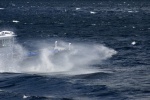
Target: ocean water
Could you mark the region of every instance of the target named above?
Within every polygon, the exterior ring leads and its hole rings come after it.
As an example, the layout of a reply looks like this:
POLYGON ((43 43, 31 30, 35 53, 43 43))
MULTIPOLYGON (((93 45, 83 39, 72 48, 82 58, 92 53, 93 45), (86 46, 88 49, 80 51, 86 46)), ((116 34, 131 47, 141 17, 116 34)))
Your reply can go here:
POLYGON ((111 0, 40 0, 24 0, 20 1, 16 0, 9 0, 5 1, 0 1, 0 31, 6 30, 15 32, 16 34, 15 44, 19 58, 13 58, 13 62, 8 58, 7 62, 4 56, 0 58, 0 100, 150 100, 150 32, 150 1, 146 0, 129 0, 123 1, 119 0, 115 1, 111 0), (55 54, 49 51, 53 50, 55 41, 58 41, 58 46, 68 48, 68 43, 72 43, 70 51, 55 53, 55 54), (29 57, 25 55, 29 52, 36 52, 37 55, 29 57))

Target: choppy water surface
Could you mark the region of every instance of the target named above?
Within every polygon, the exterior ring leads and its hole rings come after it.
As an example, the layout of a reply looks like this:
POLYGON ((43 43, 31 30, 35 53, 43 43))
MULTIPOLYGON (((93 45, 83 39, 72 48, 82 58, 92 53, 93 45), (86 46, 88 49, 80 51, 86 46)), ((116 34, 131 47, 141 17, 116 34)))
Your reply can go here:
POLYGON ((30 100, 149 100, 150 96, 150 74, 149 76, 150 68, 150 26, 150 1, 105 1, 93 0, 95 1, 85 0, 81 1, 77 0, 68 0, 63 1, 59 0, 40 0, 36 1, 30 0, 19 1, 15 0, 14 1, 9 0, 0 2, 0 30, 7 30, 15 32, 17 35, 16 39, 17 51, 21 55, 21 59, 10 61, 8 63, 4 62, 5 57, 0 57, 0 100, 19 100, 23 99, 30 100), (68 48, 68 43, 72 42, 71 51, 57 54, 54 54, 48 51, 54 48, 54 41, 58 41, 58 45, 64 47, 68 48), (31 51, 38 51, 38 56, 25 58, 24 54, 31 51))

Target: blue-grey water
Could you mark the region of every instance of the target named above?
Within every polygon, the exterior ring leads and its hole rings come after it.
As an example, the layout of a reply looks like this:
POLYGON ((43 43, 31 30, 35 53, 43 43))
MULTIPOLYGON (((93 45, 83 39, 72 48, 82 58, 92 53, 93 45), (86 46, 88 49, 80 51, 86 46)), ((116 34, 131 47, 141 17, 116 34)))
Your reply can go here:
MULTIPOLYGON (((135 0, 123 0, 125 1, 117 0, 64 0, 21 0, 23 1, 15 0, 8 0, 4 1, 0 0, 0 31, 7 30, 15 32, 17 35, 16 39, 17 43, 28 52, 47 47, 47 44, 53 44, 56 40, 68 43, 71 42, 74 46, 76 44, 80 52, 73 56, 67 56, 69 58, 65 58, 68 54, 56 55, 54 62, 50 62, 45 56, 37 56, 40 60, 34 61, 36 57, 31 57, 21 61, 15 66, 8 62, 8 68, 1 65, 0 68, 0 100, 23 100, 21 99, 30 100, 150 100, 150 27, 150 1, 142 0, 137 1, 135 0), (101 46, 98 50, 94 45, 101 46), (23 61, 27 63, 23 64, 22 65, 23 61), (12 67, 13 71, 9 69, 12 67), (52 72, 50 68, 54 69, 52 72), (42 61, 38 64, 37 64, 39 61, 42 61)), ((42 52, 43 55, 50 55, 46 52, 42 52)))

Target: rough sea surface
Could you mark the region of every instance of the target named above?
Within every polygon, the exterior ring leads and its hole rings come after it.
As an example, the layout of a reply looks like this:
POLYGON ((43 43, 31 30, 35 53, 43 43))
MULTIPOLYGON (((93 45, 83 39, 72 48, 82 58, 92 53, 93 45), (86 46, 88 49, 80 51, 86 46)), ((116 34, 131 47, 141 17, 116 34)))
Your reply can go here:
MULTIPOLYGON (((23 57, 14 63, 10 62, 6 62, 0 65, 0 100, 74 100, 150 100, 150 26, 150 1, 142 0, 102 0, 4 0, 0 2, 0 31, 6 30, 15 32, 17 34, 16 43, 20 48, 19 53, 39 50, 39 55, 31 57, 23 57), (57 41, 59 46, 64 44, 67 48, 68 43, 72 42, 72 50, 61 54, 50 54, 49 47, 54 47, 54 42, 57 41)), ((4 62, 1 56, 0 62, 4 62)))

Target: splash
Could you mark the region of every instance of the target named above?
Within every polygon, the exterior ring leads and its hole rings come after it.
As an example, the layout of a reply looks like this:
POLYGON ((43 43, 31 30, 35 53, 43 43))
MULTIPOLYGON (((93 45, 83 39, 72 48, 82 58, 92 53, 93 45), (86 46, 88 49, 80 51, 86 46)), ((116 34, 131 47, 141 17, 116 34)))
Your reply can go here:
MULTIPOLYGON (((115 54, 117 53, 116 51, 103 45, 98 44, 92 45, 80 43, 73 43, 73 46, 72 46, 68 49, 64 51, 58 52, 57 53, 53 52, 53 46, 51 49, 49 45, 44 44, 46 45, 44 47, 39 44, 38 45, 39 48, 38 55, 31 57, 29 57, 25 56, 27 52, 29 52, 19 45, 17 45, 17 53, 20 54, 19 59, 15 58, 9 63, 4 62, 2 58, 0 61, 1 61, 3 65, 1 65, 0 70, 2 72, 8 72, 27 73, 46 73, 53 74, 51 73, 64 74, 83 74, 99 72, 100 70, 90 66, 97 63, 101 63, 104 60, 106 60, 110 58, 115 54)), ((62 43, 58 45, 60 45, 63 47, 68 48, 68 44, 64 42, 60 42, 62 43)))

